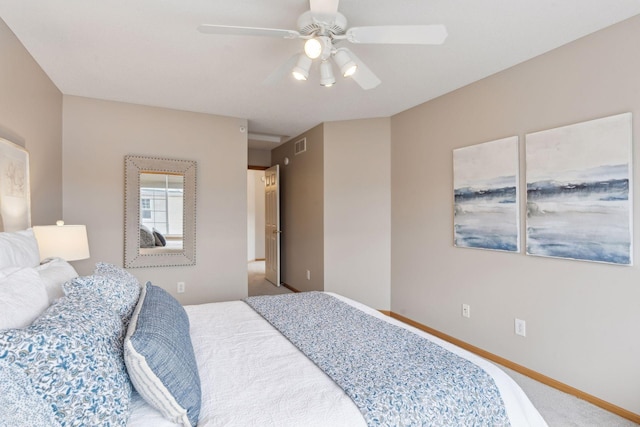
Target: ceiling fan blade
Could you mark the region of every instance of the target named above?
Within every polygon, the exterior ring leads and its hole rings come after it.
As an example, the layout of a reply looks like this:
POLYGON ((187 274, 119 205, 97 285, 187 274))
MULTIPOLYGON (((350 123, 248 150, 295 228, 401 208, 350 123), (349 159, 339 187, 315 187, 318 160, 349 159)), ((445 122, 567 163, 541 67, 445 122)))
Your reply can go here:
POLYGON ((263 82, 264 85, 271 85, 275 84, 279 81, 284 78, 284 76, 291 72, 297 61, 300 55, 300 51, 289 58, 289 59, 273 71, 263 82))
POLYGON ((338 11, 339 0, 310 0, 310 10, 313 16, 317 19, 322 22, 329 22, 333 21, 338 11))
POLYGON ((339 50, 343 50, 347 52, 351 57, 357 65, 357 70, 350 78, 354 80, 362 89, 367 90, 372 89, 378 86, 382 82, 353 52, 348 49, 344 48, 340 48, 339 50))
POLYGON ((431 44, 435 45, 443 43, 448 34, 445 25, 416 25, 414 26, 379 26, 357 27, 350 28, 346 33, 346 39, 352 43, 373 44, 431 44))
POLYGON ((255 36, 262 36, 275 37, 289 39, 300 38, 300 32, 293 30, 266 28, 252 27, 228 26, 207 24, 203 24, 198 27, 198 31, 208 34, 240 35, 255 36))

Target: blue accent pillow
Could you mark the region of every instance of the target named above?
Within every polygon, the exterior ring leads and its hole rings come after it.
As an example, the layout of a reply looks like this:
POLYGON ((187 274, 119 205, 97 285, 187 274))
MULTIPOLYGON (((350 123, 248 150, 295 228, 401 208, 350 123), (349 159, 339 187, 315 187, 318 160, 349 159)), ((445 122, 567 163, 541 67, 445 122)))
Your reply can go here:
POLYGON ((184 308, 169 294, 161 288, 148 283, 143 289, 138 303, 131 319, 125 340, 125 361, 130 378, 135 388, 145 401, 160 411, 164 417, 186 427, 197 425, 201 403, 201 393, 200 380, 189 331, 189 320, 184 308))

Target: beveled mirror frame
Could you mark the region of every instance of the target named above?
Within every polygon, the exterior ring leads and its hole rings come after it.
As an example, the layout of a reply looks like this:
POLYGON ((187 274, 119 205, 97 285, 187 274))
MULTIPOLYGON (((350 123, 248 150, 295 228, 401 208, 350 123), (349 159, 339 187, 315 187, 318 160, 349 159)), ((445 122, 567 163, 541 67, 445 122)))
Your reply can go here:
POLYGON ((125 160, 125 224, 124 247, 124 264, 125 268, 195 265, 196 261, 196 161, 160 158, 131 155, 126 155, 125 160), (140 175, 145 172, 184 175, 183 214, 183 249, 171 253, 141 254, 140 249, 140 175))

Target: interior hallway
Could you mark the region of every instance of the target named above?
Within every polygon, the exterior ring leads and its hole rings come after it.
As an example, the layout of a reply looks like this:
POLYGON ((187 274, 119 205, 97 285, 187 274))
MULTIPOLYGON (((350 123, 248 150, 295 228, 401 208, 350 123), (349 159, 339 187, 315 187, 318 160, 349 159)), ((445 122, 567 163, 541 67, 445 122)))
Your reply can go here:
POLYGON ((271 295, 292 293, 292 291, 283 286, 277 287, 265 279, 265 260, 260 261, 253 261, 248 263, 248 296, 265 295, 271 295))

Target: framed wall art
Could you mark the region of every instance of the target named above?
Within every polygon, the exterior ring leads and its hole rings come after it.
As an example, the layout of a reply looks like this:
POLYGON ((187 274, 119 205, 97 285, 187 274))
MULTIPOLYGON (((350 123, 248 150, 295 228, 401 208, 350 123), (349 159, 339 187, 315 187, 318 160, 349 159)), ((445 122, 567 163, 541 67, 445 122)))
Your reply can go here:
POLYGON ((535 255, 628 265, 632 265, 632 113, 626 113, 526 135, 526 172, 527 196, 526 254, 535 255))
POLYGON ((0 231, 15 231, 27 229, 31 226, 29 168, 29 154, 24 148, 0 137, 0 231))
POLYGON ((454 246, 461 247, 518 252, 520 239, 519 194, 519 170, 518 137, 515 136, 453 150, 454 192, 454 246))

